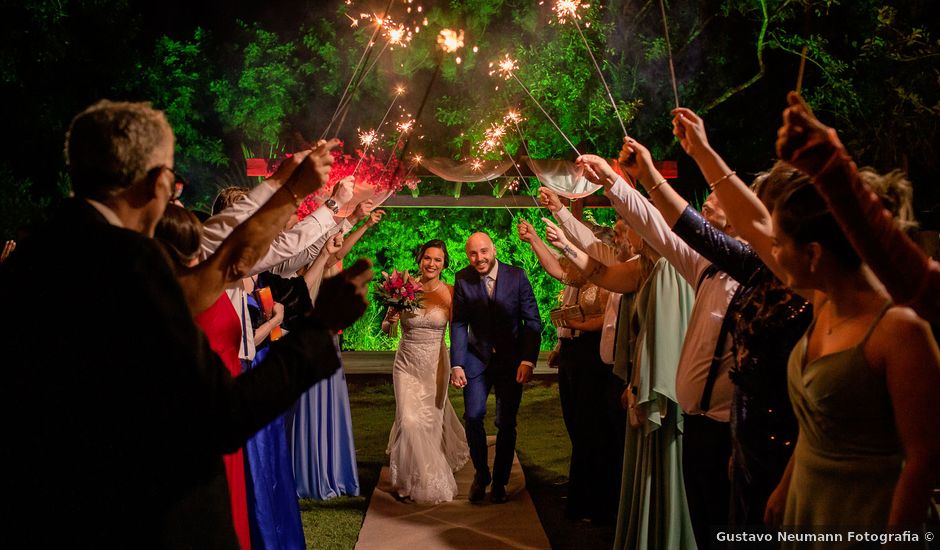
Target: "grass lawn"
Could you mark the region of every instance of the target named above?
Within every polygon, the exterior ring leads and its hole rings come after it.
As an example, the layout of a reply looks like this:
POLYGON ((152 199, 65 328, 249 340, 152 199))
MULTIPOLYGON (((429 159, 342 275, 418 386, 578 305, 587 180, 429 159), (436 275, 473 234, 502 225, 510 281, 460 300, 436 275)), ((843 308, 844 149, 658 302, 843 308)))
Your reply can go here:
MULTIPOLYGON (((609 548, 613 537, 613 527, 569 522, 563 519, 564 497, 570 454, 570 445, 561 415, 557 384, 535 381, 525 389, 518 417, 517 452, 526 476, 527 486, 553 548, 609 548)), ((348 376, 348 382, 361 492, 360 497, 341 497, 326 501, 301 500, 301 511, 308 549, 351 549, 355 546, 370 497, 377 483, 381 469, 389 461, 385 452, 388 436, 395 412, 394 394, 390 377, 348 376)), ((488 404, 487 434, 495 434, 495 397, 491 394, 488 404)), ((459 416, 463 410, 462 391, 450 388, 450 398, 459 416)))

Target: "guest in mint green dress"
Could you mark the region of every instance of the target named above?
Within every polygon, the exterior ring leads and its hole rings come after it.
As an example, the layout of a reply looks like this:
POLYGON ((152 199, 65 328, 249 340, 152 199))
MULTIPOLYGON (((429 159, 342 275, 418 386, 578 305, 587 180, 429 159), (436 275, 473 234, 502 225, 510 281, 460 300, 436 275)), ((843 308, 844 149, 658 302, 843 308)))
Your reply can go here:
POLYGON ((688 284, 665 259, 660 258, 654 265, 647 281, 636 294, 634 312, 626 312, 632 319, 630 324, 635 333, 634 353, 626 358, 622 352, 627 337, 619 331, 617 344, 619 348, 616 370, 629 370, 626 375, 632 395, 626 433, 620 505, 614 545, 614 549, 695 549, 696 545, 684 490, 681 445, 682 415, 675 394, 675 380, 679 356, 695 294, 688 284))

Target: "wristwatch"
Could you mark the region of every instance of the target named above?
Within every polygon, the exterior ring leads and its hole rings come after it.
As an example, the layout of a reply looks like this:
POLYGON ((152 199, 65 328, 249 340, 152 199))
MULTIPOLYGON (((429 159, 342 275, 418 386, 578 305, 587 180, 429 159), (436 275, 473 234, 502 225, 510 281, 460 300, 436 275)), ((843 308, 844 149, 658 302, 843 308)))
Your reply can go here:
POLYGON ((339 212, 339 207, 336 202, 333 198, 329 198, 324 202, 324 206, 325 206, 332 210, 333 213, 336 214, 339 212))

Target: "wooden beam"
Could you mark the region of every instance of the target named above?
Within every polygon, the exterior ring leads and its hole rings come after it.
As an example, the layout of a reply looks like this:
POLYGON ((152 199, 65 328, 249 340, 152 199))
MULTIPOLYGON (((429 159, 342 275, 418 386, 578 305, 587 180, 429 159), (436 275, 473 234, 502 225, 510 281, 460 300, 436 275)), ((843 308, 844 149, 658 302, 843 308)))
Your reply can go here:
MULTIPOLYGON (((535 197, 527 195, 504 196, 500 198, 487 195, 474 195, 457 198, 446 195, 425 195, 414 197, 409 194, 399 194, 391 197, 382 204, 382 208, 522 208, 538 208, 535 197)), ((603 195, 593 195, 573 202, 587 208, 607 208, 611 207, 609 200, 603 195)))

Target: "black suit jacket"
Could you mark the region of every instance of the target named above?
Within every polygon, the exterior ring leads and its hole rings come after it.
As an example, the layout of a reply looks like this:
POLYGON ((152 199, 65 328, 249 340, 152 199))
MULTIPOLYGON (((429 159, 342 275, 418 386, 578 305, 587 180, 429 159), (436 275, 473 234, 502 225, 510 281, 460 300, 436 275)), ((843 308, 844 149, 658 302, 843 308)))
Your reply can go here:
POLYGON ((21 246, 0 270, 0 301, 4 309, 0 338, 4 355, 0 402, 3 431, 2 515, 7 526, 0 534, 0 547, 58 546, 60 535, 92 547, 237 548, 221 456, 240 448, 249 437, 288 407, 307 388, 340 366, 328 332, 306 322, 275 344, 263 365, 233 379, 196 326, 166 257, 151 238, 113 226, 85 201, 69 200, 54 221, 21 246))

